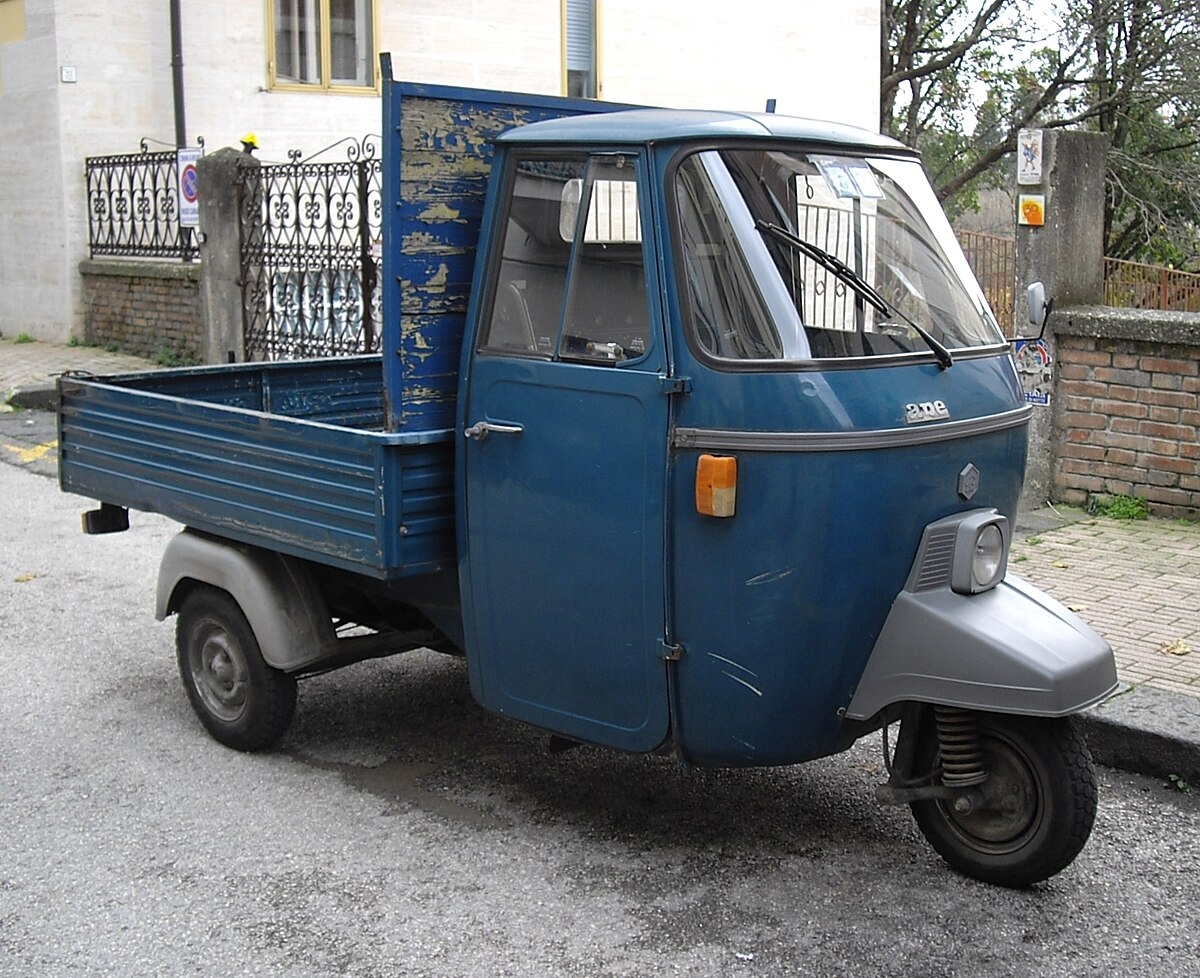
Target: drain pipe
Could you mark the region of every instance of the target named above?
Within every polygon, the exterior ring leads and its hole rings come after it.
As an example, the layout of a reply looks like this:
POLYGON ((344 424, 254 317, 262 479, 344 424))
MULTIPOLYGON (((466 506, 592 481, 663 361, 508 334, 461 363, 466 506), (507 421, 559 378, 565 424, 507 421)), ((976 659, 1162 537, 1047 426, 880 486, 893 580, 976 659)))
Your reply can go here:
POLYGON ((183 68, 180 0, 170 0, 171 58, 174 107, 175 137, 177 147, 182 148, 187 145, 184 103, 183 68))

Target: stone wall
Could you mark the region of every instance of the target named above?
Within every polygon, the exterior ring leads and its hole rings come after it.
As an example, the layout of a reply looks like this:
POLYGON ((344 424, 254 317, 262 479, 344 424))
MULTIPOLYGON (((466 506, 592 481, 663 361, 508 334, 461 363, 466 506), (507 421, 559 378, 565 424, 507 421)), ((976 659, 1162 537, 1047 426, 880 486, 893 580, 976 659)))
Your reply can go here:
POLYGON ((1053 408, 1053 497, 1068 504, 1085 505, 1092 494, 1127 495, 1146 499, 1157 516, 1200 518, 1200 316, 1102 308, 1064 310, 1052 319, 1056 343, 1056 383, 1053 408))
POLYGON ((199 363, 205 335, 200 300, 200 265, 160 261, 84 260, 79 267, 84 287, 85 314, 84 337, 86 342, 169 363, 199 363))

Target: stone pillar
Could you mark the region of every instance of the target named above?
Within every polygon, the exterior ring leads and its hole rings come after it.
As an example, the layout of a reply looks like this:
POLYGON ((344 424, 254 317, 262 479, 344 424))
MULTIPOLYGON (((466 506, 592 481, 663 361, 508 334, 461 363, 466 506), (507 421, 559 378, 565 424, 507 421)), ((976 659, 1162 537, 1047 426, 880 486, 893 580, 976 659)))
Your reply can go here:
MULTIPOLYGON (((1042 148, 1042 175, 1040 184, 1018 186, 1016 241, 1015 322, 1017 335, 1037 335, 1028 322, 1026 292, 1028 285, 1041 280, 1057 311, 1074 306, 1093 306, 1103 303, 1103 225, 1107 136, 1097 133, 1044 130, 1042 148), (1033 226, 1020 223, 1021 195, 1041 195, 1044 206, 1044 225, 1033 226)), ((1044 352, 1031 348, 1018 355, 1018 369, 1033 407, 1027 467, 1020 509, 1038 509, 1051 498, 1055 452, 1054 399, 1054 313, 1045 334, 1044 352), (1041 393, 1049 393, 1049 404, 1037 403, 1041 393), (1051 359, 1048 367, 1042 363, 1043 353, 1051 359)))
POLYGON ((248 154, 229 148, 224 148, 202 158, 197 165, 199 201, 199 234, 201 262, 201 307, 205 328, 204 344, 200 352, 203 362, 212 364, 243 361, 245 357, 244 341, 241 254, 241 238, 239 228, 239 175, 246 168, 258 168, 261 164, 248 154))

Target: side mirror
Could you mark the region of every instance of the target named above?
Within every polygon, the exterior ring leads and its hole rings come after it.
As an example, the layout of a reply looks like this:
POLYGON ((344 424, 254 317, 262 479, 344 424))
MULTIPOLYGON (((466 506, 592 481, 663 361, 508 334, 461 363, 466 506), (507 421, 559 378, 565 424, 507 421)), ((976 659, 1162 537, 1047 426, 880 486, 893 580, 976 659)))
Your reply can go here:
POLYGON ((1028 319, 1031 325, 1039 328, 1043 327, 1050 311, 1045 295, 1045 289, 1043 283, 1039 281, 1028 286, 1027 293, 1028 319))
POLYGON ((1015 337, 1009 342, 1015 342, 1022 339, 1033 339, 1040 340, 1044 337, 1046 326, 1054 305, 1053 298, 1047 299, 1045 295, 1045 288, 1042 282, 1038 281, 1028 286, 1027 293, 1028 318, 1031 325, 1040 328, 1037 337, 1015 337))

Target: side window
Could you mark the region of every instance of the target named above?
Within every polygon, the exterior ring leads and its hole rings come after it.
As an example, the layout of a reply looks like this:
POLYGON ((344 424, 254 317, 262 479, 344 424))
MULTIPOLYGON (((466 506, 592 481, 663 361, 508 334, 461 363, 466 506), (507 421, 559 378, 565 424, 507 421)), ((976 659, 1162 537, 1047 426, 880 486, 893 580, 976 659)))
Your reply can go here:
POLYGON ((641 227, 638 202, 636 165, 631 157, 618 156, 592 159, 582 192, 587 194, 588 205, 572 265, 560 354, 561 358, 613 363, 642 356, 650 344, 650 330, 641 227))
POLYGON ((517 162, 490 322, 480 348, 488 352, 551 355, 557 342, 573 241, 560 233, 560 214, 565 189, 583 178, 586 160, 556 160, 536 159, 517 162))
POLYGON ((650 320, 645 278, 636 163, 633 157, 617 155, 584 159, 529 159, 517 163, 490 318, 478 349, 488 353, 531 356, 612 365, 640 357, 650 346, 650 320))
POLYGON ((682 247, 682 262, 689 308, 695 334, 704 350, 714 356, 732 359, 775 359, 782 356, 781 340, 755 282, 755 277, 738 243, 734 229, 700 154, 695 154, 680 164, 676 181, 679 229, 682 247))

